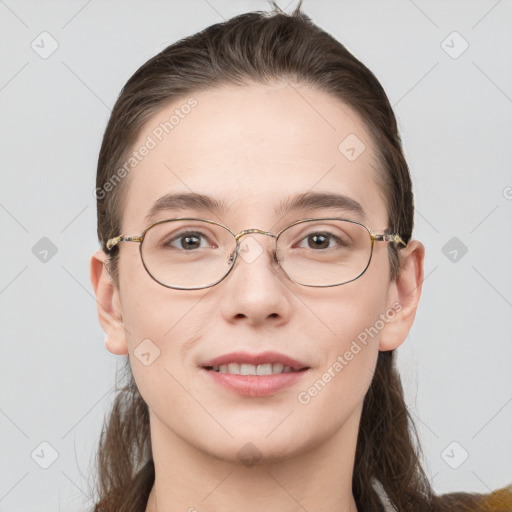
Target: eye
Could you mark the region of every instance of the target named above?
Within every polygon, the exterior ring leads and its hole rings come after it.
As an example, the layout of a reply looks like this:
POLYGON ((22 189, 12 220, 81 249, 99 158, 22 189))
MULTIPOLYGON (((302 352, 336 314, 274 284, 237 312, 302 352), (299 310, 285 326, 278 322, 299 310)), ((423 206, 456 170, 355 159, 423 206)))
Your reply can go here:
POLYGON ((316 250, 339 248, 348 248, 350 244, 348 237, 341 233, 337 235, 327 231, 317 231, 309 234, 301 239, 297 247, 303 247, 316 250))
POLYGON ((189 231, 185 232, 182 232, 178 234, 172 234, 162 243, 162 247, 167 248, 173 248, 188 251, 204 248, 211 248, 214 244, 210 243, 207 236, 203 233, 199 231, 189 231))

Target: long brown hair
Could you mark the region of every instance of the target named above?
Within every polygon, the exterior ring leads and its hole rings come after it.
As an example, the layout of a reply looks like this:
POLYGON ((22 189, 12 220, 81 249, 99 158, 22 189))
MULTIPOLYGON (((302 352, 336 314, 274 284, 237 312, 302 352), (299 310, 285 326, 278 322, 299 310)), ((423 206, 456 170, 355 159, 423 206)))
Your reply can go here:
MULTIPOLYGON (((124 197, 129 177, 116 182, 122 168, 141 129, 150 118, 166 104, 200 90, 222 84, 268 83, 283 79, 295 84, 304 84, 328 93, 353 109, 364 121, 373 139, 380 167, 377 178, 385 198, 390 231, 398 233, 406 243, 411 237, 413 226, 413 199, 411 179, 402 148, 395 117, 387 97, 376 77, 339 42, 318 27, 301 10, 301 1, 292 14, 283 13, 272 1, 273 11, 246 13, 207 28, 168 47, 140 67, 125 85, 114 107, 105 132, 99 156, 97 175, 98 236, 104 250, 109 256, 108 269, 117 284, 117 248, 107 252, 106 240, 119 234, 124 197)), ((381 501, 372 483, 378 481, 397 510, 415 512, 446 510, 455 511, 478 510, 479 496, 460 493, 442 497, 435 496, 421 465, 421 452, 412 418, 406 406, 400 378, 396 369, 394 351, 379 352, 373 381, 365 397, 357 442, 352 489, 358 509, 362 512, 382 510, 381 501)), ((95 512, 143 512, 155 477, 152 459, 148 409, 137 389, 128 360, 126 364, 126 385, 119 390, 101 435, 97 458, 98 467, 95 512)), ((390 243, 390 278, 395 279, 399 271, 399 251, 390 243)))

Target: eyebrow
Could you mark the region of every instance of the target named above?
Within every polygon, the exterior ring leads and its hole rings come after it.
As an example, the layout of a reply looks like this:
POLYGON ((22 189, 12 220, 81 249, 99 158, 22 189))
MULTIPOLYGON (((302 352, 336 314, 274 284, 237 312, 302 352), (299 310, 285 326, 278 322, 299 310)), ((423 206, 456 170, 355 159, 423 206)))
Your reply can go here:
POLYGON ((222 213, 226 213, 226 207, 225 203, 209 196, 197 193, 169 193, 159 198, 153 205, 146 215, 145 219, 148 224, 152 223, 157 215, 163 211, 176 211, 190 209, 203 212, 208 211, 212 211, 222 213))
POLYGON ((280 216, 300 210, 322 210, 326 209, 347 212, 352 214, 363 220, 366 218, 365 211, 359 202, 345 195, 333 193, 313 192, 302 193, 295 195, 280 203, 276 210, 276 214, 280 216))
MULTIPOLYGON (((361 220, 365 220, 366 216, 363 207, 356 200, 344 195, 332 193, 314 192, 310 191, 290 197, 279 203, 275 210, 276 215, 281 216, 301 210, 326 210, 347 212, 356 216, 361 220)), ((169 193, 159 198, 153 205, 148 212, 145 219, 148 224, 154 222, 156 215, 163 211, 177 211, 188 209, 204 212, 209 211, 225 214, 228 209, 225 202, 203 194, 195 193, 169 193)))

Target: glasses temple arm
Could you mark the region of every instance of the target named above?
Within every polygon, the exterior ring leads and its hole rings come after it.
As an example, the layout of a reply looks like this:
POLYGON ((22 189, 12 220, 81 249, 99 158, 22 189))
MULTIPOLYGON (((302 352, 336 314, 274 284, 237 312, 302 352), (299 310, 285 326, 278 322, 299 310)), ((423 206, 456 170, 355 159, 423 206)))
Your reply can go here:
POLYGON ((400 235, 396 234, 383 234, 381 235, 374 235, 374 239, 378 241, 382 241, 391 242, 403 245, 404 247, 408 245, 404 242, 400 235))
POLYGON ((142 237, 141 235, 135 236, 125 237, 122 235, 115 237, 108 240, 106 244, 106 247, 109 251, 120 242, 140 242, 142 241, 142 237))

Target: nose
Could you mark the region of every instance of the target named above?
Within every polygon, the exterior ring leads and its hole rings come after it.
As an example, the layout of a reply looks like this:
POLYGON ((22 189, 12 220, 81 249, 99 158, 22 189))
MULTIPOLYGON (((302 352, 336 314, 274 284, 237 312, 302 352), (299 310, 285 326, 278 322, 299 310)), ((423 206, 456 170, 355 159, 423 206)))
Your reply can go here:
POLYGON ((247 230, 237 236, 238 244, 238 253, 236 258, 235 267, 220 286, 223 295, 221 307, 226 320, 230 322, 246 319, 247 323, 253 326, 259 325, 270 319, 274 322, 285 322, 289 319, 292 309, 290 287, 283 282, 286 278, 278 264, 275 254, 275 235, 259 230, 247 230), (269 235, 262 239, 258 234, 269 235))

